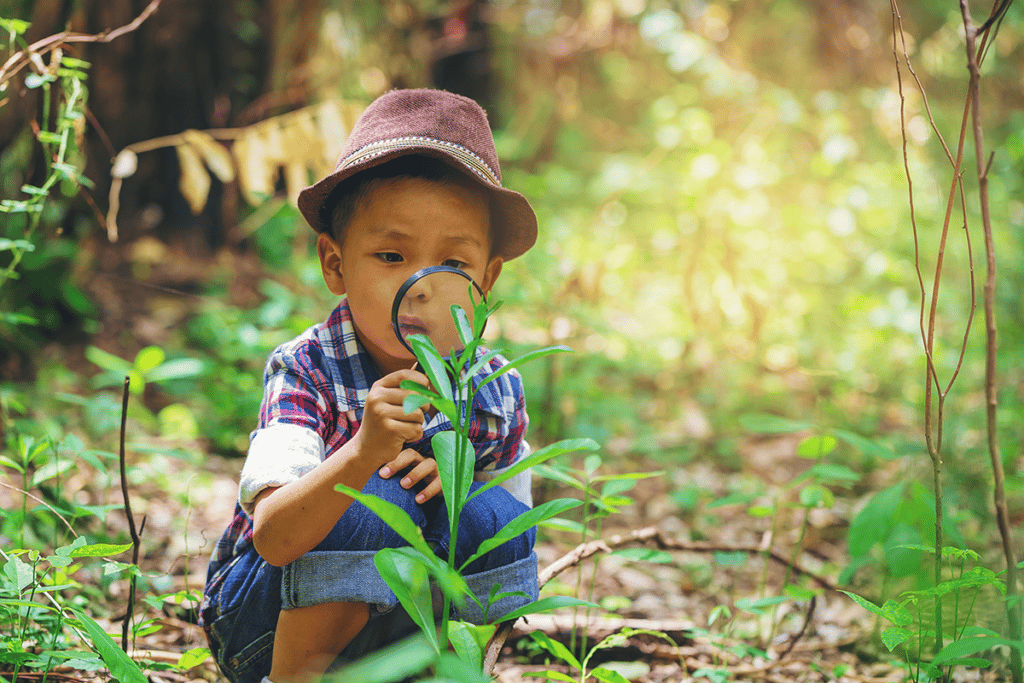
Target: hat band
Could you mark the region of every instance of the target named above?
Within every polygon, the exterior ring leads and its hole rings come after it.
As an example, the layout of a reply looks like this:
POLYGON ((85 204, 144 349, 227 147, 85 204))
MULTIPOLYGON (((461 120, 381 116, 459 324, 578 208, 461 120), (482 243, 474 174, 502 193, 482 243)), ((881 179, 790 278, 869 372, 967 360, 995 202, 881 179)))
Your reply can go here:
POLYGON ((444 153, 455 158, 470 170, 490 184, 501 187, 500 181, 487 163, 469 149, 457 144, 422 136, 406 136, 397 138, 385 139, 368 144, 352 153, 341 162, 336 170, 339 171, 393 151, 412 148, 431 148, 444 153))

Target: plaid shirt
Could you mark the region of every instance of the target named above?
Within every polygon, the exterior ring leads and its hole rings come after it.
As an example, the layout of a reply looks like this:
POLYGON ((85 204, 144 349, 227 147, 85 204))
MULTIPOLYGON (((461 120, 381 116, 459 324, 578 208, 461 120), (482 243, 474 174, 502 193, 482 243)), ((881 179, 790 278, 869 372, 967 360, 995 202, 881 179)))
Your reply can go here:
MULTIPOLYGON (((295 425, 313 430, 323 443, 323 458, 330 456, 355 435, 358 430, 367 393, 379 376, 374 363, 356 337, 347 303, 344 299, 325 322, 311 327, 298 337, 276 348, 269 358, 264 375, 264 393, 257 429, 250 435, 253 442, 261 431, 276 424, 295 425)), ((476 452, 476 471, 500 470, 511 466, 521 455, 528 421, 521 377, 514 369, 478 389, 470 428, 470 437, 476 452)), ((235 517, 214 548, 208 570, 206 596, 212 595, 221 583, 232 561, 252 545, 253 519, 236 502, 235 517)), ((431 455, 430 438, 437 432, 452 428, 450 422, 440 415, 427 425, 420 441, 407 445, 425 455, 431 455)), ((475 385, 488 375, 508 363, 499 355, 472 378, 475 385)), ((207 603, 207 597, 200 611, 200 625, 207 603)))

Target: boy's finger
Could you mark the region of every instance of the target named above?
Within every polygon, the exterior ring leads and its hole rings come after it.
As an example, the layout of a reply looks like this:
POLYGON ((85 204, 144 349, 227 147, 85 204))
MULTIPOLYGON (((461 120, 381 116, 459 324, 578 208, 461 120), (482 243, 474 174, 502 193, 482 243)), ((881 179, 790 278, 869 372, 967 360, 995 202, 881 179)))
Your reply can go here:
POLYGON ((398 388, 402 381, 409 380, 425 386, 429 386, 429 380, 423 373, 409 369, 402 369, 387 375, 379 380, 380 386, 390 388, 398 388))
POLYGON ((422 455, 413 449, 403 449, 397 457, 390 462, 385 464, 379 471, 380 477, 386 479, 394 474, 403 470, 411 464, 419 461, 423 459, 422 455))
POLYGON ((442 486, 440 478, 434 478, 416 497, 416 502, 422 504, 436 496, 442 492, 442 486))
POLYGON ((403 488, 410 488, 432 474, 436 474, 437 468, 434 460, 425 458, 408 473, 404 476, 400 483, 403 488))

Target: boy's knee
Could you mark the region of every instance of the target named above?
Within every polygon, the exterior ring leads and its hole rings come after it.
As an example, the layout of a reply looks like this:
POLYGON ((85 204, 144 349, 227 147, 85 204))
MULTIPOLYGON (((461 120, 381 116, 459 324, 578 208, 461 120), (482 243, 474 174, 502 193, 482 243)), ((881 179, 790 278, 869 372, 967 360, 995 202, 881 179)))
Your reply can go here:
MULTIPOLYGON (((510 522, 529 508, 498 486, 470 500, 460 516, 459 555, 465 548, 467 557, 473 554, 482 542, 493 537, 510 522)), ((536 528, 531 528, 508 541, 473 563, 468 569, 471 573, 513 563, 528 558, 532 553, 536 535, 536 528)))

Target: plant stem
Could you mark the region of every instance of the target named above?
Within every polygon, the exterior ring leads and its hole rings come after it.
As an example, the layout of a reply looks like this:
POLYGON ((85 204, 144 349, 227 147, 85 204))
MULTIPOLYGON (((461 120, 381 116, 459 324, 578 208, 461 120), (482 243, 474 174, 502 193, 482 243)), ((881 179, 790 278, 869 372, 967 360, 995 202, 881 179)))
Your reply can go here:
MULTIPOLYGON (((130 377, 125 377, 122 402, 122 410, 120 432, 120 447, 119 458, 121 486, 126 516, 133 547, 133 554, 132 565, 138 565, 140 538, 136 528, 131 508, 126 476, 126 458, 125 447, 127 412, 129 397, 130 377)), ((128 604, 122 627, 122 648, 126 654, 128 650, 128 634, 134 611, 136 584, 136 574, 132 573, 129 584, 128 604)))
MULTIPOLYGON (((984 304, 986 324, 986 364, 985 385, 988 445, 994 480, 994 504, 1007 568, 1006 587, 1009 639, 1021 640, 1020 607, 1013 598, 1017 594, 1016 577, 1017 566, 1013 546, 1004 489, 1004 467, 998 442, 996 370, 997 331, 994 308, 996 281, 996 263, 988 194, 988 166, 984 156, 980 106, 980 73, 976 43, 977 32, 972 21, 967 0, 959 0, 965 29, 967 57, 970 76, 969 85, 972 105, 971 112, 980 205, 986 252, 987 274, 984 289, 984 304)), ((1011 670, 1014 683, 1020 683, 1024 678, 1020 651, 1011 647, 1011 670)))

